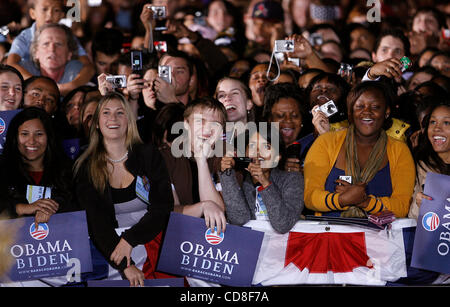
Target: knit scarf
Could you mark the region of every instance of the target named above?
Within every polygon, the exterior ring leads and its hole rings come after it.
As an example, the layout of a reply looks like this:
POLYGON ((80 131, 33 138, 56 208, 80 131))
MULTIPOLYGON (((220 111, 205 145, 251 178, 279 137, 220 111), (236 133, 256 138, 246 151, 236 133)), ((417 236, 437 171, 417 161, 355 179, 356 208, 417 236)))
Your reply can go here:
MULTIPOLYGON (((358 160, 357 149, 355 134, 355 127, 352 123, 348 129, 344 144, 346 152, 346 175, 351 176, 353 184, 370 182, 374 177, 382 165, 386 151, 387 139, 387 135, 385 131, 381 129, 380 135, 372 150, 366 163, 364 169, 361 170, 358 160)), ((356 206, 352 206, 347 210, 342 212, 341 217, 367 217, 365 211, 356 206)))

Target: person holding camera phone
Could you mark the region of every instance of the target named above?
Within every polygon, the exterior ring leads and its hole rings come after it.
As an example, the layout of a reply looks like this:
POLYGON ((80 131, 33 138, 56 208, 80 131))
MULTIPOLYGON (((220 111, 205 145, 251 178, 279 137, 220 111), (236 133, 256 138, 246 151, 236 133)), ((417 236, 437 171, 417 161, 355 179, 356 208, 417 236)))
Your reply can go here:
POLYGON ((292 34, 285 38, 287 40, 294 40, 294 51, 287 53, 289 58, 297 58, 301 59, 301 65, 309 69, 313 68, 317 68, 322 70, 326 72, 335 73, 328 65, 324 63, 312 46, 310 42, 303 36, 299 34, 292 34))
POLYGON ((189 89, 190 82, 193 82, 193 66, 185 52, 177 51, 176 52, 166 53, 160 58, 159 63, 158 76, 155 81, 154 84, 155 91, 157 95, 157 99, 164 103, 178 102, 187 105, 190 100, 189 89), (161 73, 161 67, 165 68, 163 76, 161 73))
POLYGON ((278 123, 282 142, 285 146, 286 153, 281 161, 283 169, 289 172, 301 172, 303 168, 304 152, 305 147, 300 140, 303 135, 311 128, 307 123, 310 119, 304 103, 306 100, 302 93, 296 84, 287 83, 271 84, 267 89, 264 102, 265 108, 264 117, 271 123, 278 123))
POLYGON ((269 221, 274 230, 280 233, 288 233, 300 218, 303 207, 303 175, 298 172, 288 172, 281 170, 278 166, 281 156, 280 152, 274 144, 279 136, 276 128, 269 124, 266 130, 260 129, 248 132, 246 136, 246 156, 251 160, 245 168, 246 172, 242 185, 239 184, 236 175, 236 169, 239 167, 233 157, 222 157, 219 175, 222 187, 222 194, 224 199, 228 221, 232 224, 241 226, 251 220, 262 220, 269 221))
POLYGON ((409 54, 410 44, 408 39, 400 29, 388 29, 381 33, 376 40, 374 50, 372 53, 372 59, 375 63, 372 67, 368 69, 362 81, 373 80, 378 80, 380 76, 385 76, 387 78, 392 79, 398 84, 402 84, 402 77, 403 73, 402 68, 401 58, 409 54))
POLYGON ((312 78, 306 90, 306 94, 308 98, 312 116, 312 123, 315 129, 314 134, 317 136, 332 130, 337 130, 347 126, 346 120, 347 116, 347 112, 345 100, 350 87, 346 81, 340 75, 323 72, 312 78))
POLYGON ((314 142, 309 150, 305 160, 304 170, 305 182, 305 205, 319 215, 324 215, 350 217, 362 217, 385 210, 390 210, 398 217, 407 217, 414 186, 415 168, 411 153, 407 145, 388 136, 385 130, 390 124, 391 105, 395 95, 393 89, 383 82, 375 81, 367 81, 359 84, 351 90, 347 98, 349 125, 347 129, 320 135, 314 142), (352 176, 352 184, 338 178, 343 175, 352 176))

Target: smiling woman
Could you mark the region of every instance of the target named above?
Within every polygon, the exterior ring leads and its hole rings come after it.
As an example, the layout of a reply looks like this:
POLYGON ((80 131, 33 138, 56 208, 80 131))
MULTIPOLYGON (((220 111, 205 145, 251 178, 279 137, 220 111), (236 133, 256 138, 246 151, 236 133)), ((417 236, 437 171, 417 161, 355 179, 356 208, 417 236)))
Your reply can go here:
POLYGON ((419 213, 419 209, 424 198, 430 200, 429 196, 423 194, 423 186, 425 182, 427 172, 432 172, 446 175, 450 175, 450 100, 447 98, 441 98, 433 103, 430 113, 424 118, 423 133, 420 135, 418 145, 414 153, 417 170, 417 179, 414 191, 413 199, 408 217, 417 219, 419 213))
POLYGON ((35 216, 36 222, 47 222, 53 213, 76 210, 76 205, 73 201, 72 180, 71 164, 55 141, 55 134, 50 116, 44 110, 34 107, 30 107, 17 114, 10 123, 3 153, 0 163, 0 208, 7 208, 11 217, 26 216, 35 216), (49 198, 39 197, 29 199, 28 186, 42 186, 51 192, 49 198))
POLYGON ((227 112, 227 120, 231 122, 241 122, 245 124, 249 120, 248 115, 253 106, 250 89, 243 83, 240 80, 228 77, 225 77, 218 82, 215 93, 215 98, 221 102, 224 106, 227 112))
POLYGON ((306 157, 304 166, 305 182, 305 205, 318 214, 351 217, 360 217, 386 210, 390 210, 398 217, 405 217, 409 210, 409 204, 414 185, 414 163, 410 152, 406 144, 395 140, 387 135, 384 128, 389 118, 391 99, 387 83, 367 81, 358 85, 350 91, 347 100, 350 127, 346 129, 321 135, 315 140, 306 157), (343 175, 352 176, 352 184, 338 178, 343 175))
POLYGON ((0 64, 0 111, 14 110, 18 108, 22 100, 23 96, 23 85, 24 81, 22 75, 13 67, 8 65, 0 64))
POLYGON ((151 241, 159 235, 164 228, 169 214, 173 207, 173 201, 169 177, 165 164, 158 150, 149 144, 143 145, 139 136, 134 116, 128 101, 120 93, 112 92, 102 97, 93 115, 90 131, 90 141, 89 146, 76 162, 75 166, 76 186, 76 196, 86 211, 89 233, 94 244, 113 268, 125 276, 130 282, 132 286, 143 285, 144 274, 141 270, 147 256, 143 244, 151 241), (120 234, 116 233, 116 227, 124 231, 120 234), (130 257, 133 250, 133 259, 130 257))
POLYGON ((274 230, 280 233, 287 233, 299 219, 303 208, 303 175, 298 172, 287 172, 276 166, 281 158, 281 154, 274 142, 278 142, 278 129, 269 125, 266 129, 259 128, 246 134, 246 156, 251 160, 245 168, 244 178, 242 184, 237 181, 236 170, 240 168, 233 157, 223 157, 221 161, 221 169, 219 173, 228 220, 231 224, 242 225, 251 220, 264 220, 269 221, 274 230))

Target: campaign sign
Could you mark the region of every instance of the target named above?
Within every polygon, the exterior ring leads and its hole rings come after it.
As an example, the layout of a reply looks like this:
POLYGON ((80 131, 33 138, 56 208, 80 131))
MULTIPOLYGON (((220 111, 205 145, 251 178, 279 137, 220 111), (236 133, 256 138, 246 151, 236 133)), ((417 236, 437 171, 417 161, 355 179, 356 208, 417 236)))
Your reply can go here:
POLYGON ((40 223, 37 228, 33 217, 28 217, 24 218, 0 221, 4 226, 19 225, 16 235, 15 240, 9 249, 13 262, 12 267, 7 277, 10 281, 23 281, 55 276, 65 276, 70 268, 71 270, 74 265, 69 265, 69 261, 74 258, 78 259, 80 263, 80 273, 88 272, 92 272, 92 264, 85 211, 76 211, 78 212, 61 213, 52 215, 48 223, 40 223))
POLYGON ((252 281, 262 242, 264 233, 246 228, 227 224, 225 233, 218 234, 206 227, 204 219, 189 216, 172 212, 170 218, 156 270, 182 276, 186 276, 230 286, 251 286, 252 281))
POLYGON ((432 271, 450 274, 450 176, 428 172, 426 178, 425 183, 424 194, 432 197, 432 201, 423 199, 421 204, 418 218, 412 256, 411 266, 432 271))
POLYGON ((0 155, 3 151, 3 146, 6 140, 6 138, 8 126, 10 122, 15 115, 21 111, 21 109, 17 109, 17 110, 4 111, 0 111, 0 155))
MULTIPOLYGON (((184 278, 166 278, 162 279, 148 279, 144 280, 144 287, 184 287, 184 278)), ((87 283, 88 287, 130 287, 130 282, 127 280, 89 280, 87 283)))

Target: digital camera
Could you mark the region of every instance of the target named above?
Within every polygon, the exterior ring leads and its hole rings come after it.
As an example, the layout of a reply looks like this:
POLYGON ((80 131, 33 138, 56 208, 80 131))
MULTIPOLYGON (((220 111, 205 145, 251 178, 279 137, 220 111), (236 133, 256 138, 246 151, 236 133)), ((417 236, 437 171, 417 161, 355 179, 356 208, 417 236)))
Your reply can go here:
POLYGON ((7 36, 8 35, 10 31, 8 27, 9 26, 4 25, 6 26, 2 26, 0 29, 0 34, 4 36, 7 36))
POLYGON ((113 88, 125 88, 127 85, 126 76, 124 75, 111 75, 113 76, 108 76, 106 77, 106 81, 112 84, 113 88))
POLYGON ((450 29, 442 29, 442 36, 444 40, 450 40, 450 29))
POLYGON ((323 36, 321 34, 317 33, 312 33, 309 38, 309 41, 312 46, 319 46, 323 44, 323 36))
POLYGON ((154 46, 156 51, 159 52, 163 52, 161 53, 167 52, 167 42, 165 41, 154 41, 154 46))
MULTIPOLYGON (((235 168, 241 170, 242 170, 248 167, 248 166, 251 162, 255 162, 255 159, 257 158, 243 157, 234 157, 235 163, 235 168)), ((264 159, 260 158, 257 159, 260 161, 264 161, 264 159)))
POLYGON ((340 75, 351 75, 353 68, 354 67, 350 64, 345 63, 341 63, 338 73, 340 75))
POLYGON ((251 162, 251 158, 245 157, 234 157, 235 163, 235 168, 238 170, 243 170, 248 167, 249 163, 251 162))
POLYGON ((166 17, 166 7, 164 6, 148 6, 148 8, 152 9, 153 13, 153 18, 156 19, 165 19, 166 17))
POLYGON ((320 111, 324 113, 327 117, 329 117, 338 112, 337 106, 336 106, 332 100, 331 100, 326 103, 320 106, 319 107, 320 111))
POLYGON ((162 65, 158 66, 158 76, 162 79, 169 83, 171 83, 172 78, 171 67, 172 66, 165 65, 162 65))
POLYGON ((294 41, 292 40, 275 40, 274 51, 283 53, 286 52, 293 52, 294 50, 294 41))

